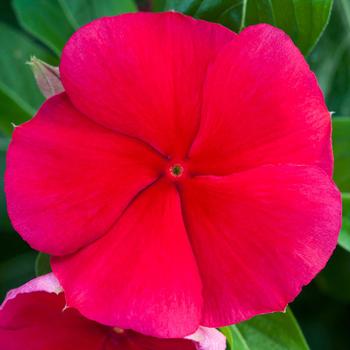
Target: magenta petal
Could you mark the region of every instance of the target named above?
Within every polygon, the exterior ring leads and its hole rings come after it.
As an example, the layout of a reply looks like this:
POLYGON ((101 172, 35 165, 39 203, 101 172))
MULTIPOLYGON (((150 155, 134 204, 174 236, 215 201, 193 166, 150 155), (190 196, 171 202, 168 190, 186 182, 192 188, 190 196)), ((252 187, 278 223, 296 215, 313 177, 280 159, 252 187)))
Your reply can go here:
POLYGON ((324 172, 317 168, 287 165, 266 166, 224 177, 205 176, 193 178, 184 184, 182 193, 185 217, 192 245, 202 277, 204 306, 201 324, 214 327, 236 323, 247 319, 257 314, 284 310, 288 303, 296 297, 304 285, 310 282, 325 265, 336 246, 341 223, 341 205, 340 194, 334 184, 324 172))
POLYGON ((147 13, 137 13, 99 19, 78 30, 72 37, 63 50, 60 70, 63 84, 71 100, 78 109, 99 123, 127 134, 143 139, 164 153, 180 156, 186 151, 195 134, 199 121, 203 86, 206 76, 206 71, 220 49, 237 35, 220 25, 194 19, 175 12, 153 14, 147 13))
MULTIPOLYGON (((115 342, 126 342, 125 349, 142 349, 134 330, 150 336, 183 337, 192 333, 202 324, 213 327, 239 322, 260 313, 282 310, 324 266, 336 245, 341 219, 340 195, 330 178, 333 165, 330 137, 330 116, 315 78, 300 52, 283 32, 266 24, 247 28, 238 36, 221 26, 174 13, 152 14, 138 13, 96 20, 76 32, 64 49, 60 71, 66 92, 49 99, 32 120, 16 128, 8 153, 5 183, 9 214, 15 228, 32 247, 53 255, 52 267, 65 291, 69 307, 78 309, 84 316, 105 324, 104 330, 116 327, 128 329, 126 338, 113 336, 115 342)), ((62 294, 43 293, 56 312, 64 303, 62 294)), ((27 303, 35 321, 48 311, 33 300, 27 303)), ((1 312, 18 301, 44 292, 37 292, 10 296, 1 312)), ((77 320, 78 313, 69 308, 67 314, 85 330, 86 321, 77 320)), ((212 350, 205 331, 197 346, 212 350)), ((154 349, 161 349, 165 342, 149 337, 154 349)), ((94 322, 97 343, 100 334, 94 322)), ((64 324, 64 335, 70 335, 64 324)))
POLYGON ((104 350, 198 350, 198 343, 195 341, 180 338, 176 339, 170 338, 159 338, 147 336, 131 331, 125 331, 125 333, 110 341, 107 346, 104 350))
POLYGON ((318 165, 331 176, 333 161, 331 146, 331 119, 315 76, 311 71, 307 63, 298 49, 284 32, 272 26, 263 24, 246 28, 219 53, 215 62, 209 70, 204 92, 201 126, 190 155, 194 173, 224 175, 262 165, 286 163, 310 165, 318 165))
POLYGON ((5 187, 9 214, 15 228, 20 234, 33 248, 54 255, 67 254, 105 234, 117 219, 123 210, 137 193, 159 176, 162 159, 146 146, 134 140, 108 130, 87 119, 72 106, 64 93, 51 98, 47 101, 32 120, 16 128, 7 155, 7 168, 5 178, 5 187))
POLYGON ((9 296, 0 309, 0 350, 74 350, 78 349, 95 350, 102 350, 107 336, 105 329, 101 326, 80 316, 78 312, 72 309, 63 311, 65 305, 65 301, 63 293, 56 294, 59 290, 59 285, 51 273, 33 280, 23 286, 12 291, 8 294, 9 296))
POLYGON ((52 273, 37 278, 16 289, 9 292, 6 299, 0 308, 0 350, 75 350, 79 349, 90 350, 194 350, 220 350, 225 349, 218 345, 223 343, 223 336, 217 331, 200 327, 198 331, 187 339, 165 339, 146 336, 133 331, 116 329, 98 324, 85 318, 75 310, 66 307, 64 295, 56 277, 52 273))
POLYGON ((36 278, 17 288, 11 290, 7 293, 6 297, 0 307, 0 310, 4 308, 7 303, 8 302, 16 297, 21 294, 37 292, 41 292, 54 293, 58 294, 63 291, 57 279, 52 272, 48 274, 43 276, 41 276, 36 278))
POLYGON ((85 316, 105 324, 133 330, 149 335, 165 337, 181 337, 193 333, 199 325, 202 303, 200 279, 196 264, 183 222, 180 203, 177 192, 171 184, 161 181, 145 191, 138 197, 108 234, 89 246, 70 256, 52 259, 52 268, 65 289, 68 305, 74 306, 85 316))

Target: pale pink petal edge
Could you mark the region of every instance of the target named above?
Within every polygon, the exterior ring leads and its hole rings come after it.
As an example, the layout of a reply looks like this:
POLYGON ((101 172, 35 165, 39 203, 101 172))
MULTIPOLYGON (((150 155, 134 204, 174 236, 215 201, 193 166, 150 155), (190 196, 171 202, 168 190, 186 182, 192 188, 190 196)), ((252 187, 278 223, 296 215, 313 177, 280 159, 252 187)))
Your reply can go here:
MULTIPOLYGON (((6 297, 0 307, 1 311, 9 301, 16 298, 18 295, 28 293, 39 292, 43 292, 59 294, 63 291, 62 287, 53 273, 50 273, 45 275, 37 277, 21 286, 17 288, 11 290, 7 293, 6 297)), ((184 338, 195 342, 197 350, 226 350, 226 339, 224 335, 215 328, 199 327, 197 331, 191 335, 184 338)))
POLYGON ((226 350, 226 339, 224 335, 216 329, 214 328, 203 327, 199 327, 197 331, 193 334, 184 338, 196 342, 197 350, 226 350))
POLYGON ((56 278, 53 273, 50 273, 45 275, 37 277, 21 286, 17 288, 10 290, 7 294, 3 302, 0 307, 0 311, 4 308, 7 302, 15 298, 20 294, 36 292, 43 292, 59 294, 64 291, 56 278))

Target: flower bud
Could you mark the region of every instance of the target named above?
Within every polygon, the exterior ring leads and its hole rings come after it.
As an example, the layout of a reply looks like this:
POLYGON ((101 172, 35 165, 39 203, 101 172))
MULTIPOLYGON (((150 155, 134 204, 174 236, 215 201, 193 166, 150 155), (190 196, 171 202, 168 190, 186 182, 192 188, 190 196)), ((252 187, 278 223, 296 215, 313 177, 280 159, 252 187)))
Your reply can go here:
POLYGON ((59 93, 65 91, 62 84, 60 78, 59 68, 52 66, 41 60, 33 56, 30 61, 29 64, 31 67, 38 86, 43 95, 47 98, 51 97, 59 93))

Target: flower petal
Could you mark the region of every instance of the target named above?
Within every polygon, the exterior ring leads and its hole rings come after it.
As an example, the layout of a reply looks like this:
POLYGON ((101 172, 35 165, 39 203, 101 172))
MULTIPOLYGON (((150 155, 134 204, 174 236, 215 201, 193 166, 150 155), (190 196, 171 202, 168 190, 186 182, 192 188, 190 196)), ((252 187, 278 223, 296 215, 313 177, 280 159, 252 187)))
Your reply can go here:
POLYGON ((193 334, 185 338, 195 341, 197 344, 197 350, 226 350, 226 339, 224 335, 215 328, 199 327, 199 329, 193 334))
POLYGON ((0 350, 6 350, 45 350, 49 349, 56 350, 74 350, 78 349, 95 350, 177 350, 203 350, 220 350, 225 348, 215 346, 223 343, 222 334, 216 330, 200 327, 196 333, 186 339, 175 339, 157 338, 143 335, 130 330, 123 330, 116 332, 111 328, 86 319, 75 310, 66 307, 63 291, 56 277, 51 273, 32 280, 20 287, 10 291, 0 308, 0 350), (199 347, 203 345, 208 347, 199 347))
POLYGON ((234 33, 220 25, 194 19, 175 12, 153 14, 147 13, 128 14, 96 20, 76 32, 64 48, 60 68, 62 82, 70 98, 77 108, 99 123, 122 132, 142 139, 165 153, 180 156, 187 150, 197 128, 199 120, 203 85, 208 67, 221 47, 235 37, 234 33))
POLYGON ((74 350, 78 349, 95 350, 100 350, 106 339, 106 332, 104 328, 96 323, 83 318, 79 314, 76 310, 69 309, 62 311, 65 305, 65 301, 63 293, 57 294, 59 284, 52 274, 44 276, 40 277, 9 293, 10 297, 3 304, 0 310, 0 349, 13 350, 21 350, 25 349, 30 350, 74 350))
POLYGON ((103 128, 76 111, 65 95, 61 94, 51 98, 47 101, 32 120, 16 128, 8 151, 5 185, 9 215, 15 228, 32 247, 50 254, 57 255, 69 253, 101 236, 110 228, 133 197, 142 189, 158 177, 164 160, 147 147, 139 142, 103 128))
POLYGON ((280 30, 271 26, 263 24, 246 28, 240 35, 220 52, 214 64, 209 70, 204 95, 203 115, 199 132, 190 154, 193 169, 196 173, 216 175, 229 174, 238 171, 268 164, 290 163, 304 165, 318 165, 331 175, 333 163, 330 134, 331 130, 330 116, 314 75, 310 70, 304 58, 288 36, 280 30))
POLYGON ((190 340, 179 338, 180 339, 166 338, 158 338, 154 337, 146 336, 142 334, 131 331, 125 331, 124 337, 120 336, 117 342, 109 342, 108 346, 105 350, 198 350, 196 342, 190 340))
POLYGON ((15 289, 10 290, 7 294, 6 297, 0 307, 0 310, 4 308, 7 303, 8 302, 16 297, 21 294, 37 292, 41 292, 54 293, 58 294, 63 291, 57 279, 52 272, 48 274, 43 276, 38 277, 15 289))
POLYGON ((196 264, 183 223, 180 202, 174 185, 162 180, 142 193, 124 214, 109 234, 71 256, 52 259, 52 268, 65 290, 68 305, 75 307, 86 317, 111 326, 134 330, 147 335, 178 338, 192 333, 198 328, 202 303, 201 292, 201 283, 196 264))
POLYGON ((240 322, 257 314, 284 310, 288 302, 292 301, 300 291, 326 264, 336 245, 341 222, 341 202, 339 192, 333 183, 323 171, 317 168, 298 166, 266 166, 224 177, 207 176, 194 178, 183 184, 182 193, 185 220, 202 278, 204 306, 202 324, 206 326, 216 327, 240 322))

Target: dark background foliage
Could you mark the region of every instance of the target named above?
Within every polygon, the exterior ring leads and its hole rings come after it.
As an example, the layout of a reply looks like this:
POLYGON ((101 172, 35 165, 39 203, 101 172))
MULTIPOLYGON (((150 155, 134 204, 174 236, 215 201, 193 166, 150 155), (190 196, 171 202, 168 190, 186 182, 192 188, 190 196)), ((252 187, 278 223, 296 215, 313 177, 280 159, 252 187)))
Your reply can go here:
MULTIPOLYGON (((308 58, 309 63, 317 75, 326 98, 329 109, 335 112, 335 119, 334 129, 338 142, 335 146, 336 156, 336 180, 342 191, 350 193, 350 135, 349 120, 345 117, 350 116, 350 0, 335 0, 329 24, 319 42, 308 58)), ((346 350, 350 348, 350 253, 345 248, 350 246, 348 240, 343 247, 339 246, 324 271, 308 286, 304 290, 291 306, 307 339, 311 349, 322 350, 346 350)), ((0 132, 0 249, 0 298, 2 299, 8 290, 21 284, 35 276, 34 266, 37 253, 30 249, 13 230, 6 214, 5 201, 3 190, 3 174, 5 166, 5 153, 8 139, 0 132)), ((19 23, 12 6, 10 0, 0 0, 0 65, 3 64, 1 47, 7 38, 2 27, 3 23, 17 29, 25 39, 32 42, 40 53, 50 62, 54 64, 58 64, 58 57, 54 55, 55 48, 48 49, 38 39, 24 31, 19 23)), ((30 57, 21 58, 21 51, 23 42, 19 41, 11 43, 15 50, 18 45, 18 55, 25 70, 23 80, 18 82, 19 90, 27 88, 25 79, 30 79, 30 69, 23 64, 30 57)), ((11 106, 9 101, 2 94, 0 88, 0 114, 5 105, 10 109, 7 113, 21 114, 25 118, 29 117, 30 112, 22 110, 15 105, 11 106)), ((139 9, 144 10, 151 10, 151 1, 138 1, 139 9)), ((37 107, 41 98, 34 93, 32 110, 37 107)), ((344 224, 350 232, 350 216, 344 216, 344 224)), ((13 76, 15 80, 18 66, 14 64, 7 69, 13 69, 13 76)), ((165 1, 156 1, 155 5, 161 7, 165 1)), ((1 119, 4 115, 0 115, 0 126, 3 126, 1 119)), ((234 20, 227 17, 224 21, 234 20)), ((349 215, 350 207, 345 214, 349 215)), ((2 83, 0 71, 0 84, 2 83)), ((237 1, 239 7, 241 2, 237 1)))

